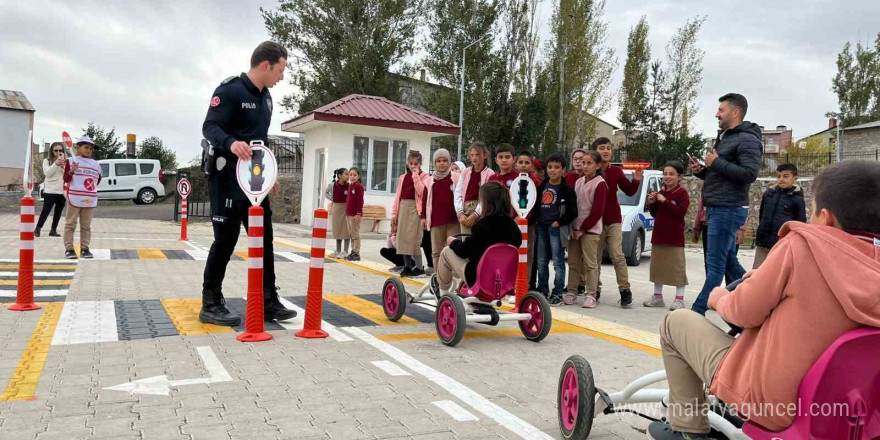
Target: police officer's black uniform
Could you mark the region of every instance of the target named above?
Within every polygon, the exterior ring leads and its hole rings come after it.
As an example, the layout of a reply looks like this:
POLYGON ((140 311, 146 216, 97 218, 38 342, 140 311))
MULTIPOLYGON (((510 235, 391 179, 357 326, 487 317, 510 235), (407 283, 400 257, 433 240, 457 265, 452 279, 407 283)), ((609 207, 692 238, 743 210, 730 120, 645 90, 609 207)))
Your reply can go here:
MULTIPOLYGON (((268 146, 268 132, 272 111, 272 101, 268 88, 258 89, 246 74, 242 72, 241 76, 228 78, 215 90, 202 128, 204 136, 214 148, 213 164, 210 169, 209 180, 214 241, 209 252, 204 273, 203 292, 203 303, 199 321, 221 325, 240 325, 240 317, 226 310, 221 288, 227 266, 236 245, 242 223, 247 228, 250 203, 237 183, 236 173, 237 157, 230 149, 232 142, 260 140, 268 146)), ((290 319, 297 314, 285 308, 279 303, 275 281, 273 243, 272 212, 267 198, 260 204, 264 209, 264 312, 266 319, 290 319)))

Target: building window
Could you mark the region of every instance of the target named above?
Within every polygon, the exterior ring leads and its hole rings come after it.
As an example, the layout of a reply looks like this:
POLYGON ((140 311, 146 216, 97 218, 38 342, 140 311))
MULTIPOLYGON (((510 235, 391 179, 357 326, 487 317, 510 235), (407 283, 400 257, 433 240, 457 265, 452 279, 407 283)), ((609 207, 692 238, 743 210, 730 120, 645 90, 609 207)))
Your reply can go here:
POLYGON ((395 192, 397 188, 397 177, 406 171, 406 159, 409 149, 408 140, 396 140, 355 136, 354 141, 353 160, 354 166, 361 170, 361 180, 367 190, 375 192, 395 192))

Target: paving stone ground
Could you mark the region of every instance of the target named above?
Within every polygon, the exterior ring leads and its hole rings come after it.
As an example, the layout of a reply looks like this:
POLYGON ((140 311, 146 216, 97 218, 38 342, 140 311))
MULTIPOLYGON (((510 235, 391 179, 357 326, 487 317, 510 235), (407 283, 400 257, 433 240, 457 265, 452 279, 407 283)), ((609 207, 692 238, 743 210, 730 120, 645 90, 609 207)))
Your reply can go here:
MULTIPOLYGON (((640 350, 579 332, 554 333, 538 344, 502 332, 493 337, 466 338, 455 348, 443 346, 434 336, 434 325, 416 320, 410 325, 377 325, 365 316, 358 327, 337 329, 350 340, 296 338, 288 328, 271 330, 272 341, 250 344, 236 341, 236 330, 146 338, 123 338, 131 331, 118 331, 119 341, 52 344, 51 313, 61 314, 65 303, 98 304, 118 316, 139 316, 135 308, 149 309, 149 321, 164 322, 155 300, 199 299, 203 260, 131 260, 80 261, 63 303, 34 312, 13 312, 0 307, 0 394, 11 387, 21 393, 34 383, 33 400, 0 400, 0 439, 391 439, 529 439, 529 433, 511 425, 513 419, 552 438, 561 438, 556 417, 556 389, 561 365, 568 356, 579 353, 590 361, 600 388, 617 391, 637 376, 662 368, 662 360, 648 349, 640 350), (168 395, 135 394, 106 388, 161 376, 172 382, 216 377, 216 368, 206 364, 199 347, 209 347, 230 380, 170 386, 168 395), (450 401, 479 420, 459 421, 439 407, 450 401), (495 406, 511 417, 500 422, 490 417, 495 406)), ((211 246, 210 224, 190 223, 191 245, 177 241, 178 225, 169 222, 95 219, 92 249, 140 249, 195 250, 211 246)), ((385 277, 344 264, 326 265, 323 294, 330 296, 379 294, 385 277)), ((612 295, 593 311, 570 307, 559 309, 654 333, 666 312, 642 307, 621 311, 612 295)), ((590 439, 644 439, 646 423, 633 415, 597 417, 590 439)), ((280 293, 301 303, 306 292, 308 263, 276 263, 280 293)), ((0 215, 0 259, 17 259, 18 215, 0 215)), ((223 288, 228 298, 242 298, 246 292, 246 261, 232 261, 223 288)), ((631 271, 637 303, 649 297, 648 258, 631 271)), ((36 240, 37 260, 62 259, 61 239, 42 237, 36 240)), ((691 300, 702 281, 702 254, 688 252, 691 300)), ((362 256, 378 261, 379 240, 364 240, 362 256)), ((276 237, 298 245, 310 242, 280 227, 276 237)), ((613 285, 613 268, 605 265, 602 276, 607 286, 613 285)), ((498 328, 516 334, 516 323, 503 323, 498 328)), ((242 234, 237 250, 246 249, 246 238, 242 234)), ((278 245, 276 251, 297 251, 290 246, 278 245)), ((489 330, 473 325, 468 331, 489 330)))

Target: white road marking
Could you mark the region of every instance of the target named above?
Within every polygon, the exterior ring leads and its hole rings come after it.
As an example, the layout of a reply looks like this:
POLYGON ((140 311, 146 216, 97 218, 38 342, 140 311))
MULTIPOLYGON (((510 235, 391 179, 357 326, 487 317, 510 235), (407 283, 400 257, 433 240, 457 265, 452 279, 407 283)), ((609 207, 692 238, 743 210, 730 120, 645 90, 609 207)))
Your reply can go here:
POLYGON ((90 249, 90 251, 93 255, 93 260, 111 260, 111 249, 90 249))
POLYGON ((435 401, 431 403, 436 406, 448 414, 457 421, 478 421, 479 419, 453 401, 447 400, 435 401))
MULTIPOLYGON (((34 297, 37 298, 43 297, 62 296, 67 296, 69 289, 63 289, 40 290, 34 289, 34 297)), ((0 297, 5 298, 13 298, 17 297, 17 292, 10 290, 0 290, 0 297)))
POLYGON ((114 301, 76 301, 65 303, 55 331, 51 345, 64 345, 118 341, 118 334, 114 301))
MULTIPOLYGON (((72 272, 34 272, 33 275, 37 277, 42 277, 65 278, 72 278, 75 274, 72 272)), ((0 272, 0 277, 18 277, 18 272, 0 272)))
POLYGON ((451 394, 506 428, 515 434, 526 440, 552 440, 553 438, 527 422, 519 418, 452 378, 424 364, 397 348, 376 338, 358 327, 346 327, 344 330, 377 349, 409 369, 420 374, 432 382, 440 386, 451 394))
POLYGON ((223 366, 211 348, 207 346, 201 346, 196 349, 204 364, 209 374, 208 378, 198 378, 169 381, 167 375, 155 376, 118 385, 103 389, 128 392, 131 394, 140 394, 163 395, 167 396, 171 393, 169 388, 195 384, 206 384, 231 381, 233 380, 231 376, 223 366))
POLYGON ((206 251, 199 249, 195 249, 197 250, 186 250, 185 252, 191 256, 194 260, 201 261, 206 261, 208 256, 208 251, 206 251))
MULTIPOLYGON (((276 321, 286 329, 294 331, 302 330, 304 324, 305 310, 299 307, 283 297, 279 296, 279 300, 286 308, 297 311, 297 316, 291 320, 283 321, 276 321)), ((339 342, 349 342, 354 340, 342 332, 334 326, 322 320, 322 330, 328 333, 330 337, 339 342)))
POLYGON ((298 263, 309 263, 310 259, 296 254, 292 252, 275 252, 275 254, 279 255, 293 262, 298 263))
POLYGON ((400 367, 396 364, 392 362, 385 360, 377 361, 370 362, 375 366, 391 376, 410 376, 411 374, 400 367))

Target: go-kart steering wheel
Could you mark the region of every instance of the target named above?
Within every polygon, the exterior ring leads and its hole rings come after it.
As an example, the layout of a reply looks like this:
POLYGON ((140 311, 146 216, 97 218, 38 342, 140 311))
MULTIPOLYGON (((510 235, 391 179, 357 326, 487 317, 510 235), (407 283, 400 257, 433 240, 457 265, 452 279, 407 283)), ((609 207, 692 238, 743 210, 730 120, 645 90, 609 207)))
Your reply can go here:
MULTIPOLYGON (((731 328, 728 332, 729 335, 735 337, 744 331, 744 328, 730 323, 726 321, 725 322, 731 328)), ((732 293, 745 279, 744 277, 736 280, 726 286, 724 288, 732 293)))

